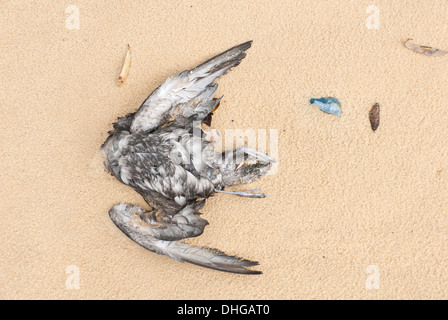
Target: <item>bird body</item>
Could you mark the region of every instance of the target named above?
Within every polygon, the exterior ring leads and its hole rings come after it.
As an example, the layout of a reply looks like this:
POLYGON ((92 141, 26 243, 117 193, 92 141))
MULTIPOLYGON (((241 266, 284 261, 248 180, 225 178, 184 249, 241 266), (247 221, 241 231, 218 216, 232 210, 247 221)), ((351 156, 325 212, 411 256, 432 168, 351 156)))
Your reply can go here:
MULTIPOLYGON (((216 152, 211 141, 206 140, 199 125, 219 103, 221 99, 214 99, 218 85, 213 82, 233 67, 237 66, 245 56, 245 52, 251 45, 250 41, 234 47, 194 68, 170 77, 149 96, 135 113, 131 113, 118 119, 101 149, 106 158, 105 168, 121 182, 131 187, 141 195, 151 207, 147 212, 138 206, 122 203, 114 206, 109 212, 112 221, 130 238, 150 251, 166 255, 179 261, 192 263, 217 270, 239 273, 254 274, 261 272, 246 268, 259 264, 256 262, 234 257, 215 249, 193 247, 179 241, 185 238, 199 236, 209 222, 199 216, 199 211, 204 205, 207 198, 218 192, 233 193, 225 191, 225 187, 254 181, 269 171, 274 159, 255 150, 244 147, 226 153, 216 152)), ((234 193, 240 196, 260 198, 266 195, 250 191, 234 193)))

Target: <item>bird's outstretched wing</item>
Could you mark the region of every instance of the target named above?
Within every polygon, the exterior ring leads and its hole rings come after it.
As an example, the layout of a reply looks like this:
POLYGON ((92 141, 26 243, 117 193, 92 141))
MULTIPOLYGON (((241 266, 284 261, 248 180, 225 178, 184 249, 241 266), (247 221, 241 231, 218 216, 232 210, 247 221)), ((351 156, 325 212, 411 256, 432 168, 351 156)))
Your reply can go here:
POLYGON ((234 47, 222 53, 194 68, 170 77, 149 96, 143 103, 135 114, 130 129, 131 133, 149 132, 171 120, 179 113, 184 117, 188 118, 195 114, 199 114, 198 119, 205 117, 219 102, 219 100, 212 100, 215 94, 218 86, 213 82, 218 78, 224 74, 231 68, 237 66, 246 55, 245 51, 251 47, 252 40, 234 47))
POLYGON ((165 216, 161 221, 156 221, 156 213, 144 211, 138 206, 122 203, 114 206, 109 212, 109 216, 119 229, 131 239, 143 247, 151 251, 168 256, 180 262, 187 262, 205 267, 223 271, 244 274, 260 274, 260 271, 252 270, 246 268, 258 265, 258 262, 227 255, 223 252, 216 249, 194 247, 178 241, 185 238, 201 235, 208 222, 198 216, 197 210, 203 206, 204 202, 197 202, 183 209, 177 214, 170 218, 165 216))

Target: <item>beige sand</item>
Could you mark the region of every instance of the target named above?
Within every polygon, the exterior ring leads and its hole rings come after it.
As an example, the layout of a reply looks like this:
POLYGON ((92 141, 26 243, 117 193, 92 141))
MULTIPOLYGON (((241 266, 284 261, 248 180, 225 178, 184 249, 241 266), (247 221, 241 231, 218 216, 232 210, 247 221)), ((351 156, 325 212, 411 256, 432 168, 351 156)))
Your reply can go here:
POLYGON ((448 141, 448 57, 427 57, 407 50, 401 43, 410 36, 417 42, 448 50, 448 3, 443 0, 374 1, 380 12, 380 29, 368 29, 366 9, 373 1, 356 0, 334 1, 198 1, 72 1, 80 10, 80 30, 66 29, 68 1, 5 1, 0 2, 1 19, 0 82, 0 126, 2 137, 0 159, 1 236, 0 298, 42 298, 243 299, 361 298, 366 299, 415 298, 448 298, 448 223, 448 141), (261 276, 246 276, 224 273, 185 264, 148 252, 124 236, 111 222, 106 212, 114 204, 123 201, 145 205, 137 194, 104 172, 99 148, 116 117, 136 109, 146 96, 170 74, 191 67, 232 46, 251 39, 255 42, 241 65, 220 80, 219 93, 226 95, 213 121, 216 128, 223 130, 227 128, 279 129, 279 171, 248 187, 260 187, 270 195, 267 199, 245 199, 222 194, 209 200, 203 212, 210 223, 203 235, 188 242, 210 246, 260 262, 261 276), (323 113, 309 103, 309 97, 334 96, 342 102, 343 114, 341 118, 323 113), (127 45, 132 46, 132 63, 128 79, 121 88, 116 85, 127 45), (375 101, 382 105, 381 123, 376 133, 371 130, 367 114, 375 101), (65 287, 73 265, 79 269, 80 289, 69 290, 65 287), (366 287, 369 275, 381 286, 377 290, 366 287))

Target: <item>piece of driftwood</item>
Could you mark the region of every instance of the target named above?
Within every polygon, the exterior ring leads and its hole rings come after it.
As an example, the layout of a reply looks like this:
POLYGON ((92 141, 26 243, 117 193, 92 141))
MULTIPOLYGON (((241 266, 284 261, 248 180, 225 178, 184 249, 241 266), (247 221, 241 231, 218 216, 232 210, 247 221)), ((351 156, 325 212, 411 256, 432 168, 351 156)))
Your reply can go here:
POLYGON ((419 45, 412 42, 412 40, 414 39, 408 38, 404 44, 407 48, 415 52, 429 56, 443 56, 447 54, 448 52, 446 51, 431 47, 427 46, 419 45))

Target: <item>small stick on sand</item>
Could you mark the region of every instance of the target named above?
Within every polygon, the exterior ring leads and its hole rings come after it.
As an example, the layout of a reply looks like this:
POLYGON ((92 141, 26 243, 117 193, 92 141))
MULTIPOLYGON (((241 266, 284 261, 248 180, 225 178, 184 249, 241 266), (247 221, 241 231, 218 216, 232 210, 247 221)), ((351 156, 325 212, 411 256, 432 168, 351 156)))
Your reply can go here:
POLYGON ((122 86, 128 75, 130 67, 131 59, 130 47, 128 44, 127 51, 124 62, 122 68, 121 72, 118 79, 118 86, 122 86))

